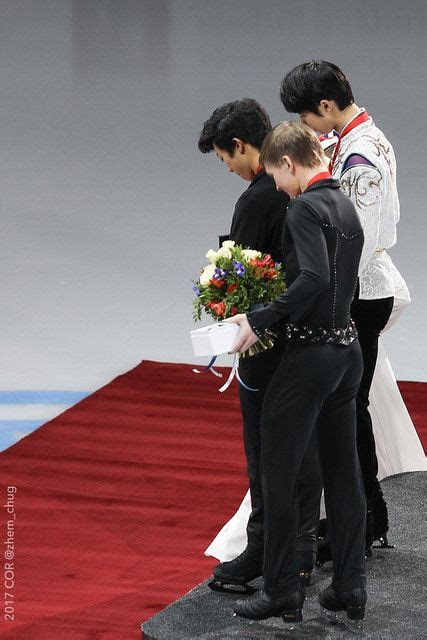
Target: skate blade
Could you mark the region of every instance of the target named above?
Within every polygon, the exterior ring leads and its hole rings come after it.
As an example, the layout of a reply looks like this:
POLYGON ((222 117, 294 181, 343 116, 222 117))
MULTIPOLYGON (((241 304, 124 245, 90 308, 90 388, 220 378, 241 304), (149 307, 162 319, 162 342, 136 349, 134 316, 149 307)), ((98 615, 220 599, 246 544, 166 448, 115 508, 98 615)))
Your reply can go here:
POLYGON ((230 593, 240 595, 251 595, 255 593, 257 589, 247 584, 235 583, 229 583, 216 579, 212 579, 208 584, 208 586, 211 590, 219 592, 230 593))
POLYGON ((378 539, 379 544, 373 545, 372 544, 372 548, 379 549, 395 549, 397 545, 393 544, 389 544, 387 539, 382 537, 378 539))

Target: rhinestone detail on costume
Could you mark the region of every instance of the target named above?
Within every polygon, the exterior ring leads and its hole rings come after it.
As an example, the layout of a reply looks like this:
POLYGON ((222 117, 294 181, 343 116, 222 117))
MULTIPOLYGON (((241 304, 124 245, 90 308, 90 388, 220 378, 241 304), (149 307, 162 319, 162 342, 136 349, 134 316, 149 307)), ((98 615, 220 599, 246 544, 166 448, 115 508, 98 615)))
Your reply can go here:
POLYGON ((302 344, 331 344, 347 346, 353 342, 357 337, 357 330, 354 322, 352 319, 346 328, 334 328, 328 329, 320 327, 314 328, 303 326, 299 326, 289 322, 285 326, 286 339, 291 342, 296 342, 302 344))

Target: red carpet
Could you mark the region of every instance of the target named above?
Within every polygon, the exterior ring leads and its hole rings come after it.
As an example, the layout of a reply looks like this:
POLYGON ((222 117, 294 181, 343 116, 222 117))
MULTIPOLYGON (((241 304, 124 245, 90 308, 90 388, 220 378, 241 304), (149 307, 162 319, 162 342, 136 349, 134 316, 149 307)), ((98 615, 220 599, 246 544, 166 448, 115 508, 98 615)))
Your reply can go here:
MULTIPOLYGON (((246 490, 246 485, 236 387, 223 394, 218 393, 218 380, 212 376, 194 376, 190 366, 145 362, 31 434, 2 454, 1 486, 4 505, 7 485, 15 485, 15 585, 12 591, 15 604, 15 621, 2 622, 0 636, 6 640, 121 640, 140 639, 140 623, 183 594, 208 576, 215 560, 203 557, 203 551, 220 526, 233 512, 246 490)), ((427 432, 426 384, 402 383, 403 394, 422 434, 427 432)), ((2 540, 6 539, 6 510, 2 509, 2 540)))

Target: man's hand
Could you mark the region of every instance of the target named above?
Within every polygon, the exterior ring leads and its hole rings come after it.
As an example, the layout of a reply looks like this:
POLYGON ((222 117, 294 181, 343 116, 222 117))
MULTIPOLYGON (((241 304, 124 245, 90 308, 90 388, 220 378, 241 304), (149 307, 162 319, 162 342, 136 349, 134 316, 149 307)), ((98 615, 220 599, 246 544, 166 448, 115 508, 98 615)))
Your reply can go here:
POLYGON ((234 345, 230 353, 244 352, 258 340, 258 338, 251 328, 247 319, 246 314, 238 314, 234 316, 226 319, 222 322, 233 323, 237 323, 240 327, 240 331, 238 335, 237 341, 234 345))

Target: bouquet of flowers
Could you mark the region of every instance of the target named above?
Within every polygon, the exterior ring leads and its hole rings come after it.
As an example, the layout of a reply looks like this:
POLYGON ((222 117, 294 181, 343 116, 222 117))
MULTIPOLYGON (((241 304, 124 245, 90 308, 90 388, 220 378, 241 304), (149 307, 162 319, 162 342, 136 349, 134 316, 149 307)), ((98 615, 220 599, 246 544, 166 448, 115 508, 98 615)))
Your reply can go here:
MULTIPOLYGON (((193 302, 194 310, 194 321, 200 320, 203 311, 219 320, 241 313, 245 313, 254 308, 266 305, 277 298, 285 289, 284 276, 281 263, 274 262, 271 256, 252 249, 246 249, 232 241, 224 241, 220 249, 216 252, 211 249, 205 254, 210 263, 201 271, 200 279, 194 282, 193 289, 197 296, 193 302)), ((273 346, 275 336, 274 332, 268 330, 262 339, 258 340, 244 355, 254 355, 273 346)))

